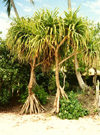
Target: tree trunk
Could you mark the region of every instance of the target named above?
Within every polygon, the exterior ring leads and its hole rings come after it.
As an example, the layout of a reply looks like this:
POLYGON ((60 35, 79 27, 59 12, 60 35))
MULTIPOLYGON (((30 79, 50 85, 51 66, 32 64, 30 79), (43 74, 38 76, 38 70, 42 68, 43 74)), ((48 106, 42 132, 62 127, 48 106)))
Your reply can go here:
POLYGON ((31 95, 33 94, 32 89, 36 84, 36 80, 34 71, 34 67, 31 66, 31 67, 30 80, 28 86, 28 94, 31 95))
POLYGON ((67 100, 68 98, 64 90, 64 86, 63 89, 60 85, 59 76, 59 66, 58 53, 58 48, 55 52, 55 64, 56 62, 55 66, 56 64, 55 74, 56 82, 57 90, 55 99, 54 103, 54 105, 53 114, 54 112, 57 113, 59 112, 59 104, 60 96, 65 97, 67 100))
POLYGON ((68 9, 70 12, 71 8, 71 0, 68 0, 68 9))
POLYGON ((79 66, 77 58, 77 54, 75 54, 75 71, 76 75, 79 85, 82 90, 86 90, 90 89, 90 87, 86 85, 82 78, 82 76, 80 72, 79 70, 78 72, 79 66))
POLYGON ((59 74, 59 67, 58 54, 58 49, 55 53, 55 57, 56 67, 55 73, 56 83, 57 89, 56 96, 54 104, 54 108, 56 109, 55 112, 58 113, 59 111, 59 106, 60 92, 60 87, 59 74))
POLYGON ((33 113, 39 113, 43 111, 44 109, 44 108, 40 103, 36 97, 32 90, 33 87, 35 87, 36 83, 35 73, 34 72, 35 67, 36 57, 33 62, 34 63, 30 63, 31 67, 30 79, 28 87, 28 96, 26 101, 21 110, 20 114, 28 113, 32 114, 33 113))
POLYGON ((95 90, 96 86, 97 76, 97 72, 96 68, 94 68, 95 72, 93 78, 93 84, 95 86, 93 86, 95 90))
POLYGON ((13 0, 11 0, 11 4, 13 8, 17 18, 19 18, 19 16, 18 12, 16 8, 13 0))
POLYGON ((96 91, 96 97, 95 101, 97 112, 98 110, 98 114, 100 117, 100 100, 99 87, 99 80, 97 80, 96 91))

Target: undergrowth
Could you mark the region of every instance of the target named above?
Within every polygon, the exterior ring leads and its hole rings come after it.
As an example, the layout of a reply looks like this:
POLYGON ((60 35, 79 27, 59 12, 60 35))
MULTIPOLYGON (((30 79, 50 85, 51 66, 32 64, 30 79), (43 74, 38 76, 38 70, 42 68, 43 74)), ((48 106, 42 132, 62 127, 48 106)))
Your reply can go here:
POLYGON ((87 109, 83 108, 81 104, 79 102, 77 98, 75 93, 72 91, 71 91, 68 96, 68 100, 67 100, 64 98, 60 99, 60 110, 58 116, 59 117, 62 119, 79 119, 77 118, 81 117, 85 116, 89 114, 89 111, 87 109))

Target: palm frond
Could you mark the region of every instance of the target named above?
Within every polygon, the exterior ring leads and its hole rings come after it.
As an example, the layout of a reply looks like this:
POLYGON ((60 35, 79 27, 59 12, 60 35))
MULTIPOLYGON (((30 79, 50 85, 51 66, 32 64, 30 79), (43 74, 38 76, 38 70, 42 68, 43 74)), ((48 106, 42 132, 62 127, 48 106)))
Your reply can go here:
POLYGON ((10 16, 12 5, 11 4, 11 0, 3 0, 3 3, 4 1, 6 8, 7 6, 7 12, 8 16, 10 16))

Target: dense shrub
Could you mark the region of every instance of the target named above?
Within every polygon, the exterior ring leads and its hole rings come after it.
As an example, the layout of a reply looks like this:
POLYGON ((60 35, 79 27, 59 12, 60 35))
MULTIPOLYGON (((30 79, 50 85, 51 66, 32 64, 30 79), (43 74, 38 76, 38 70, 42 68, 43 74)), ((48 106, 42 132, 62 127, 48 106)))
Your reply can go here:
MULTIPOLYGON (((37 84, 40 86, 40 85, 44 88, 47 93, 51 95, 55 95, 57 87, 56 87, 55 72, 51 70, 48 72, 42 72, 41 68, 39 66, 38 69, 37 67, 35 71, 37 84)), ((59 76, 60 74, 60 83, 62 87, 63 85, 63 77, 64 77, 62 73, 60 72, 59 76)), ((68 91, 69 87, 69 84, 67 80, 65 83, 65 91, 69 92, 68 91)))
POLYGON ((24 104, 28 96, 28 89, 26 88, 23 93, 22 92, 19 96, 19 98, 18 102, 24 104))
POLYGON ((44 88, 41 86, 37 85, 33 90, 35 93, 41 104, 43 104, 43 105, 47 103, 47 96, 48 96, 47 92, 45 92, 44 88))
POLYGON ((48 93, 48 86, 49 78, 49 74, 47 73, 42 72, 41 68, 39 66, 38 69, 37 67, 35 71, 36 77, 36 81, 39 86, 41 85, 48 93))
POLYGON ((10 92, 8 90, 4 89, 2 89, 4 90, 0 92, 0 105, 7 105, 9 103, 11 96, 10 92))
MULTIPOLYGON (((48 90, 50 94, 55 94, 56 92, 57 87, 56 86, 55 73, 56 72, 51 72, 50 76, 49 77, 48 90)), ((62 73, 60 72, 59 76, 60 74, 60 83, 62 87, 63 85, 63 81, 64 77, 62 73)), ((66 80, 65 85, 65 91, 68 91, 69 87, 69 84, 66 80)))
POLYGON ((58 116, 62 119, 79 119, 77 118, 81 117, 85 116, 89 114, 89 111, 83 108, 82 105, 81 105, 76 97, 76 94, 75 96, 74 92, 71 91, 68 96, 69 99, 67 100, 64 98, 63 97, 60 101, 60 110, 58 116))
MULTIPOLYGON (((30 72, 29 65, 25 64, 20 64, 18 60, 13 58, 15 57, 11 55, 9 51, 6 47, 6 46, 5 42, 1 42, 0 45, 0 105, 8 104, 11 100, 9 99, 19 99, 19 102, 24 103, 28 95, 27 84, 28 86, 30 72), (11 60, 13 59, 14 61, 11 60)), ((49 78, 48 80, 46 76, 45 74, 41 72, 42 73, 37 74, 37 79, 40 84, 38 84, 43 86, 37 86, 36 90, 34 89, 36 95, 42 104, 45 104, 47 101, 47 93, 44 91, 48 89, 48 84, 49 78)))
POLYGON ((56 84, 55 75, 56 74, 52 73, 49 79, 48 88, 49 93, 53 95, 54 94, 56 93, 56 84))
POLYGON ((12 98, 16 100, 16 97, 20 95, 27 87, 29 78, 29 66, 26 64, 20 64, 17 59, 13 58, 16 56, 12 56, 6 46, 6 45, 5 41, 1 41, 0 44, 0 104, 3 105, 8 103, 12 100, 9 100, 12 98))

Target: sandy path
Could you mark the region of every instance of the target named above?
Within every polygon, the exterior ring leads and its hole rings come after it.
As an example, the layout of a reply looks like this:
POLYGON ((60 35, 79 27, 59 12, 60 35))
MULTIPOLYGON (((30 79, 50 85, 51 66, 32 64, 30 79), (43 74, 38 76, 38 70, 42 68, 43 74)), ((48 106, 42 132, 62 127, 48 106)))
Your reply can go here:
POLYGON ((0 135, 100 135, 100 119, 85 118, 81 118, 78 120, 62 120, 54 116, 45 116, 44 114, 38 115, 24 115, 22 116, 17 114, 11 113, 0 113, 0 135))

